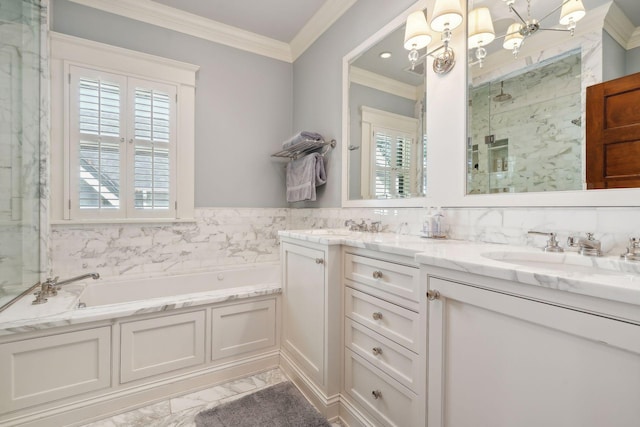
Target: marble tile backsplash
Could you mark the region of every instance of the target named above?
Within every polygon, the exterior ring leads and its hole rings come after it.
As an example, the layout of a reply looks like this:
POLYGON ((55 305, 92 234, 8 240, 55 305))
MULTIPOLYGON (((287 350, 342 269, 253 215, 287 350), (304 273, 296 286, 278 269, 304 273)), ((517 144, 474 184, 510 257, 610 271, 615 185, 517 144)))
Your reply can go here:
MULTIPOLYGON (((609 255, 616 255, 624 251, 630 236, 640 236, 640 208, 534 208, 528 207, 518 208, 448 208, 443 210, 446 218, 446 226, 449 237, 453 239, 481 242, 544 247, 547 239, 543 236, 529 236, 526 231, 533 230, 557 233, 562 246, 566 246, 567 236, 594 232, 596 238, 602 241, 604 251, 609 255)), ((319 228, 324 227, 344 227, 345 220, 349 219, 371 221, 381 221, 386 231, 397 232, 403 223, 409 224, 400 231, 416 235, 420 233, 426 209, 422 208, 390 209, 355 208, 335 209, 292 209, 289 215, 289 229, 319 228)))
MULTIPOLYGON (((280 260, 277 231, 286 229, 341 228, 347 219, 371 221, 381 221, 386 231, 419 235, 426 210, 422 208, 386 209, 376 208, 328 208, 306 209, 270 208, 198 208, 195 223, 180 223, 156 225, 125 224, 83 225, 53 225, 51 237, 52 245, 52 274, 64 277, 95 270, 105 277, 135 274, 149 275, 184 272, 233 265, 280 260)), ((471 241, 543 247, 546 241, 545 236, 527 236, 527 230, 552 231, 557 233, 562 246, 566 246, 566 239, 570 235, 594 232, 596 238, 603 242, 603 249, 607 255, 617 255, 624 251, 630 235, 640 236, 640 208, 452 208, 444 209, 449 237, 454 239, 471 241)))

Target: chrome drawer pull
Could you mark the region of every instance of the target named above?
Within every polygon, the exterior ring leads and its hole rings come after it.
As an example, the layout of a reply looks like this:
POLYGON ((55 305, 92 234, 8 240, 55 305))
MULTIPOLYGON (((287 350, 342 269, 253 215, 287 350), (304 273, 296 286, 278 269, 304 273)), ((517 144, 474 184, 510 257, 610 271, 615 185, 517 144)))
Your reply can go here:
POLYGON ((428 290, 426 294, 428 300, 431 301, 435 300, 440 298, 440 292, 437 290, 428 290))
POLYGON ((372 315, 372 316, 374 320, 378 320, 382 319, 383 316, 381 312, 374 312, 372 315))
POLYGON ((382 396, 382 394, 380 390, 373 390, 372 393, 373 398, 376 399, 376 400, 381 398, 382 396))
POLYGON ((378 279, 382 278, 383 274, 381 271, 374 271, 372 274, 372 275, 374 279, 378 279))
POLYGON ((372 351, 374 355, 378 355, 382 354, 383 351, 382 350, 380 347, 374 347, 372 350, 372 351))
POLYGON ((316 258, 315 261, 316 264, 322 264, 324 263, 324 259, 320 258, 316 258))

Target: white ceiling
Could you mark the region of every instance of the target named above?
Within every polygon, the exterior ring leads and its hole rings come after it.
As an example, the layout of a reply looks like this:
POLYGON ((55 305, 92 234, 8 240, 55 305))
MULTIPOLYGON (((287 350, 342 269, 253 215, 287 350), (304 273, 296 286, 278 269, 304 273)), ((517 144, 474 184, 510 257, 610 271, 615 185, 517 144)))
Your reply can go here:
POLYGON ((291 42, 304 26, 327 0, 176 0, 152 0, 159 3, 216 21, 287 43, 291 42))

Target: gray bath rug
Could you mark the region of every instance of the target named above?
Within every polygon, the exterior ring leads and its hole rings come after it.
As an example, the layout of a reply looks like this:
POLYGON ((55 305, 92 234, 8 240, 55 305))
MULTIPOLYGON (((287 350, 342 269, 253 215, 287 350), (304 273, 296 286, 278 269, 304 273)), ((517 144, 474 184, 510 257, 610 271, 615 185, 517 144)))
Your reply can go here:
POLYGON ((308 402, 291 382, 284 382, 251 394, 239 399, 199 413, 195 418, 196 427, 330 427, 328 421, 308 402))

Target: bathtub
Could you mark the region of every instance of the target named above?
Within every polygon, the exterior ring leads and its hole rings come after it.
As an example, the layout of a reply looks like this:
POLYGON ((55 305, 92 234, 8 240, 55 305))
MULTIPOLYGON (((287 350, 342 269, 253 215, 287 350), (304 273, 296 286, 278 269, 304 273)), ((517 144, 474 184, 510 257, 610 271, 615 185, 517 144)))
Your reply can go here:
POLYGON ((224 382, 252 373, 276 368, 279 363, 279 314, 281 287, 279 263, 266 263, 169 276, 90 280, 66 285, 45 304, 31 305, 32 294, 0 314, 0 353, 10 359, 21 358, 6 381, 0 381, 0 407, 0 426, 9 420, 15 425, 41 420, 38 425, 86 424, 88 414, 100 414, 113 408, 143 406, 155 400, 189 392, 209 384, 224 382), (52 360, 59 361, 54 369, 46 371, 52 360), (47 381, 37 380, 45 369, 47 381))
POLYGON ((135 279, 88 282, 84 290, 79 297, 78 308, 86 308, 117 304, 164 299, 181 300, 192 298, 199 299, 207 295, 244 293, 252 289, 271 288, 280 285, 280 263, 270 264, 260 264, 203 272, 186 274, 135 279))

